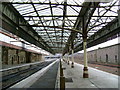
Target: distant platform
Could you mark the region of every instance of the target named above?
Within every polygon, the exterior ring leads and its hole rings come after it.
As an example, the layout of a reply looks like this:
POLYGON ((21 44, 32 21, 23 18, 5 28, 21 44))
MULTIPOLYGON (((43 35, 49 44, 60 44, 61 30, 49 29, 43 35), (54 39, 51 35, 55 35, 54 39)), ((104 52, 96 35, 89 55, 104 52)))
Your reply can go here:
MULTIPOLYGON (((118 90, 120 89, 119 80, 119 76, 106 72, 89 67, 88 70, 89 74, 89 78, 83 78, 83 68, 84 66, 80 64, 74 63, 74 68, 71 68, 71 61, 69 65, 63 61, 62 60, 63 74, 64 72, 65 82, 65 86, 66 90, 68 88, 72 90, 72 89, 76 89, 80 90, 82 89, 93 90, 91 89, 98 90, 105 90, 103 89, 112 90, 118 90)), ((36 88, 51 88, 56 90, 60 88, 60 73, 59 64, 59 60, 57 60, 53 62, 53 63, 41 70, 29 77, 15 85, 11 87, 11 89, 16 88, 25 88, 29 89, 36 88)))

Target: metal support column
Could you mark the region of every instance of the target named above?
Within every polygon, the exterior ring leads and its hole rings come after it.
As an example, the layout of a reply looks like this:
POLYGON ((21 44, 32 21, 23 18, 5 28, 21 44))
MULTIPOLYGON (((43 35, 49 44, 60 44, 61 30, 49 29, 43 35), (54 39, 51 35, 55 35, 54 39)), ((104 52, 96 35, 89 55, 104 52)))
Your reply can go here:
POLYGON ((71 68, 74 68, 74 55, 73 57, 74 50, 72 48, 72 59, 71 68))
POLYGON ((68 53, 68 66, 69 64, 69 51, 68 53))
POLYGON ((63 59, 60 59, 60 90, 65 90, 65 78, 63 73, 62 62, 61 60, 63 59))
POLYGON ((83 74, 83 78, 88 78, 88 67, 87 62, 88 64, 87 59, 87 49, 86 51, 87 47, 87 27, 85 26, 84 17, 83 19, 83 28, 82 26, 83 32, 83 42, 84 56, 84 65, 83 74))
POLYGON ((87 52, 86 48, 87 40, 84 40, 83 42, 84 54, 84 65, 83 74, 83 78, 88 78, 88 67, 87 62, 88 64, 87 59, 87 52))
MULTIPOLYGON (((120 7, 119 5, 118 7, 118 19, 120 25, 120 7)), ((119 4, 120 6, 120 1, 119 0, 119 4)))
POLYGON ((73 57, 74 51, 74 43, 73 45, 74 41, 74 39, 72 43, 71 41, 71 48, 72 52, 71 57, 72 55, 71 59, 72 58, 71 68, 74 68, 74 55, 73 57))

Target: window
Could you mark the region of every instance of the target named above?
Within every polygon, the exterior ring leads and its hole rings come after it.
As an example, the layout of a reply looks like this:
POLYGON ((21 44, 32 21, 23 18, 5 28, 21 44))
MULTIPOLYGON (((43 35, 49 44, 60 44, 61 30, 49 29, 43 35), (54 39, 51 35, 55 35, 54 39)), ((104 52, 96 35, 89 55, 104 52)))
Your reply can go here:
POLYGON ((106 62, 108 62, 108 54, 106 54, 106 62))
POLYGON ((97 61, 97 55, 95 53, 94 56, 95 61, 97 61))
POLYGON ((101 55, 100 57, 100 62, 101 60, 101 55))
POLYGON ((12 56, 12 60, 11 62, 13 65, 13 61, 14 59, 12 56))
POLYGON ((117 55, 115 55, 115 62, 117 62, 117 55))

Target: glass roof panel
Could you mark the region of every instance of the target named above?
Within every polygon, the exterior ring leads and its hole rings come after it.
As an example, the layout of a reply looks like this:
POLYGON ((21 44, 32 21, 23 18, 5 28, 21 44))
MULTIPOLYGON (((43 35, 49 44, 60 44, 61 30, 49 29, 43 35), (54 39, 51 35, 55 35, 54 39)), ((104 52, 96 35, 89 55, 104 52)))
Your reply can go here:
MULTIPOLYGON (((60 45, 53 42, 57 42, 59 40, 65 39, 66 41, 64 42, 67 42, 68 38, 67 36, 70 36, 71 31, 70 30, 66 30, 68 29, 66 28, 73 29, 74 26, 77 18, 79 14, 82 7, 79 6, 82 5, 82 4, 84 0, 9 0, 12 2, 20 2, 24 4, 13 4, 14 7, 19 11, 21 15, 23 15, 26 20, 27 20, 30 25, 37 25, 32 28, 35 29, 42 38, 46 41, 48 40, 51 44, 50 46, 54 47, 59 46, 63 46, 66 44, 60 45), (66 1, 68 5, 66 7, 65 2, 66 1), (72 5, 74 6, 71 6, 72 5), (53 36, 55 37, 52 37, 53 36)), ((92 17, 91 18, 88 29, 89 31, 88 35, 90 36, 96 32, 104 26, 109 22, 111 22, 117 16, 118 6, 114 6, 114 5, 118 5, 118 1, 120 0, 113 0, 112 2, 106 3, 101 3, 98 5, 105 7, 103 8, 96 8, 96 9, 92 17), (104 17, 106 16, 112 16, 110 17, 104 17)))
POLYGON ((49 9, 49 6, 47 5, 35 4, 36 9, 39 10, 49 9))
POLYGON ((63 10, 59 8, 55 8, 51 9, 53 10, 53 15, 63 15, 63 10))
POLYGON ((93 28, 89 31, 93 31, 95 32, 93 33, 90 32, 89 35, 91 35, 98 31, 99 30, 106 25, 107 25, 108 22, 110 22, 118 16, 117 10, 118 12, 118 5, 117 7, 118 3, 118 0, 113 0, 113 2, 105 3, 100 3, 100 6, 106 6, 103 8, 97 8, 94 13, 93 16, 99 16, 97 17, 92 17, 90 21, 91 23, 89 25, 91 29, 91 27, 93 28), (98 17, 101 16, 103 17, 98 17))

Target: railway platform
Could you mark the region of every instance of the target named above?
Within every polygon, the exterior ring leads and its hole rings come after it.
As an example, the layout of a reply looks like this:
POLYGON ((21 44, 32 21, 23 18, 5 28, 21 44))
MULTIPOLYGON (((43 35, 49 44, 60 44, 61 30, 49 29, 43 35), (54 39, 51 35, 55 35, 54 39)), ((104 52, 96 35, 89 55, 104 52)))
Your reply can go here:
POLYGON ((33 84, 28 88, 55 88, 56 80, 57 73, 59 65, 59 62, 56 62, 55 64, 51 66, 47 72, 42 76, 33 84), (41 84, 41 82, 42 82, 42 83, 41 84))
POLYGON ((15 84, 9 88, 8 89, 8 90, 12 90, 18 88, 16 89, 23 88, 27 90, 32 89, 39 89, 37 88, 41 89, 39 88, 44 89, 48 88, 47 89, 53 88, 51 89, 55 88, 57 74, 58 72, 59 63, 59 59, 56 60, 47 66, 38 71, 30 76, 19 82, 15 84))
MULTIPOLYGON (((120 89, 119 77, 120 76, 116 75, 106 72, 90 67, 88 68, 89 72, 89 78, 83 78, 83 65, 76 63, 74 63, 74 68, 71 68, 71 61, 69 65, 66 62, 62 61, 63 75, 65 78, 65 90, 68 89, 83 89, 87 90, 91 89, 98 90, 118 90, 120 89)), ((58 90, 60 87, 60 73, 59 60, 57 60, 55 61, 46 67, 32 75, 18 83, 14 85, 7 90, 10 90, 15 88, 19 88, 34 89, 32 88, 39 89, 51 89, 58 90)))
POLYGON ((119 77, 120 59, 119 60, 120 48, 119 50, 120 44, 119 40, 120 38, 120 0, 1 0, 0 9, 0 22, 1 20, 0 29, 0 90, 13 89, 23 89, 27 90, 32 89, 43 89, 65 90, 69 88, 73 90, 76 89, 81 90, 82 88, 87 90, 92 89, 102 90, 107 89, 117 90, 120 89, 119 77))
MULTIPOLYGON (((88 69, 89 74, 89 78, 83 78, 83 68, 84 66, 80 64, 74 63, 74 68, 71 68, 71 61, 69 65, 66 62, 62 61, 63 74, 65 75, 63 75, 65 78, 65 88, 70 88, 74 89, 73 88, 77 89, 77 88, 81 89, 79 88, 83 89, 82 88, 86 90, 87 88, 87 90, 93 88, 91 89, 100 90, 106 89, 119 90, 120 88, 119 77, 120 76, 116 75, 106 72, 90 67, 88 69)), ((59 87, 59 83, 58 81, 58 85, 59 87)), ((59 77, 58 80, 59 82, 59 77)))

